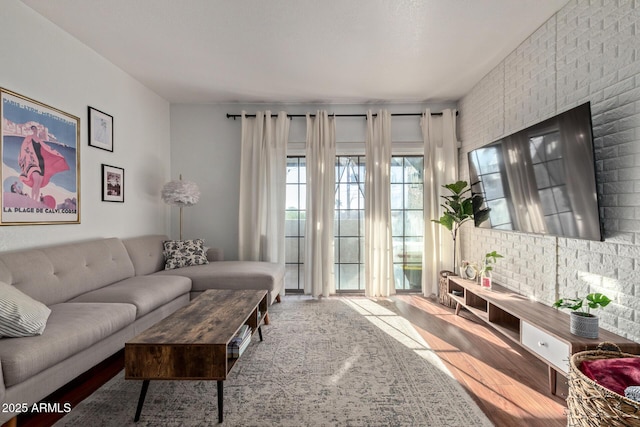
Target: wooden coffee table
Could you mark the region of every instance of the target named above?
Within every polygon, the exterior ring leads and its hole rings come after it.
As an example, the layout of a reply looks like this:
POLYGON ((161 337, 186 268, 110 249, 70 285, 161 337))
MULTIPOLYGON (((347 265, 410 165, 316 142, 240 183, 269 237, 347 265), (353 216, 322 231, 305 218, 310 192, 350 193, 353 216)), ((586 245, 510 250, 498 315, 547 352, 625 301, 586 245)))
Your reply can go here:
POLYGON ((232 339, 244 324, 250 325, 253 334, 257 329, 262 342, 262 332, 260 327, 267 314, 267 292, 263 290, 206 290, 187 305, 143 332, 125 344, 125 380, 143 380, 142 386, 134 421, 138 421, 141 413, 150 380, 217 380, 219 422, 223 422, 223 382, 238 359, 227 358, 227 347, 232 339))

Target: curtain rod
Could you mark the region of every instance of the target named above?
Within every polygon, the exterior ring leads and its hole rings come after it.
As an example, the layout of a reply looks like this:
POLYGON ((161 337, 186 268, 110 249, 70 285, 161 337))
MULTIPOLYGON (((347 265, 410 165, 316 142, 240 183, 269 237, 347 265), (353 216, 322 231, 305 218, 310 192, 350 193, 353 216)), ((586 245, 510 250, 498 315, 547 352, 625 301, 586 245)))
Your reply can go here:
MULTIPOLYGON (((329 114, 329 116, 338 117, 367 117, 367 114, 329 114)), ((424 113, 392 113, 391 116, 422 116, 424 113)), ((241 114, 231 114, 227 113, 226 116, 228 118, 232 118, 235 120, 241 117, 241 114)), ((306 117, 306 114, 287 114, 288 118, 306 117)), ((431 114, 431 116, 442 116, 443 112, 436 112, 431 114)), ((256 117, 256 114, 245 114, 245 117, 256 117)), ((371 117, 376 117, 378 113, 374 113, 371 117)), ((315 114, 310 114, 309 117, 315 117, 315 114)), ((456 111, 456 116, 458 115, 458 111, 456 111)))

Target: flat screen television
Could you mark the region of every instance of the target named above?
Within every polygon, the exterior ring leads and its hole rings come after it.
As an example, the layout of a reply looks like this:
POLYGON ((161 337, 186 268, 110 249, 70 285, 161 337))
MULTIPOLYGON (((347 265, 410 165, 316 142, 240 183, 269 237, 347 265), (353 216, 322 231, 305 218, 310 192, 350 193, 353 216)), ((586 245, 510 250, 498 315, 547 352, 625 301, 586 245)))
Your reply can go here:
POLYGON ((473 195, 480 194, 484 200, 484 207, 490 208, 489 219, 475 226, 480 227, 600 241, 602 236, 595 168, 590 103, 586 103, 482 147, 469 152, 468 156, 473 195))

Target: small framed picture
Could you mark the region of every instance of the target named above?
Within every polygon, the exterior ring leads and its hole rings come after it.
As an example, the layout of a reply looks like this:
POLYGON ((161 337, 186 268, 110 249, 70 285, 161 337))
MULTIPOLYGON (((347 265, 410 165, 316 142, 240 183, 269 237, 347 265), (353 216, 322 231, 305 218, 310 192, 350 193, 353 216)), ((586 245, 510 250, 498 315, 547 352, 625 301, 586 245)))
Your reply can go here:
POLYGON ((124 169, 104 164, 102 164, 102 201, 124 203, 124 169))
POLYGON ((88 121, 89 135, 89 145, 101 149, 108 151, 113 152, 113 127, 114 125, 112 116, 89 106, 88 109, 89 117, 88 121))

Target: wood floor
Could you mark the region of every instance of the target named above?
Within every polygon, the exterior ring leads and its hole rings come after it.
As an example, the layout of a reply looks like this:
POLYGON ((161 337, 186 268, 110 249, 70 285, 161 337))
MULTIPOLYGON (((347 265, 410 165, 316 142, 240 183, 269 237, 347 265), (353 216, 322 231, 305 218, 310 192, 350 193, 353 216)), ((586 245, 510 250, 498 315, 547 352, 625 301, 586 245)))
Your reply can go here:
POLYGON ((497 427, 521 426, 538 427, 566 426, 566 403, 567 385, 566 378, 558 374, 558 384, 557 397, 548 393, 548 369, 546 365, 517 345, 503 338, 464 309, 457 317, 454 310, 441 305, 433 300, 413 295, 399 295, 392 298, 405 318, 409 320, 430 346, 439 356, 455 377, 467 390, 479 406, 497 427))
MULTIPOLYGON (((458 381, 462 384, 493 423, 498 427, 510 427, 514 426, 541 427, 566 426, 566 404, 564 398, 567 392, 566 379, 558 375, 558 397, 548 394, 547 366, 516 345, 502 338, 491 329, 463 310, 457 317, 454 310, 440 305, 433 300, 414 295, 397 295, 392 298, 402 315, 409 320, 444 362, 458 381)), ((123 369, 123 358, 120 352, 45 401, 50 402, 70 403, 74 406, 123 369)), ((18 418, 18 427, 43 427, 52 425, 59 417, 50 415, 24 416, 18 418)))

